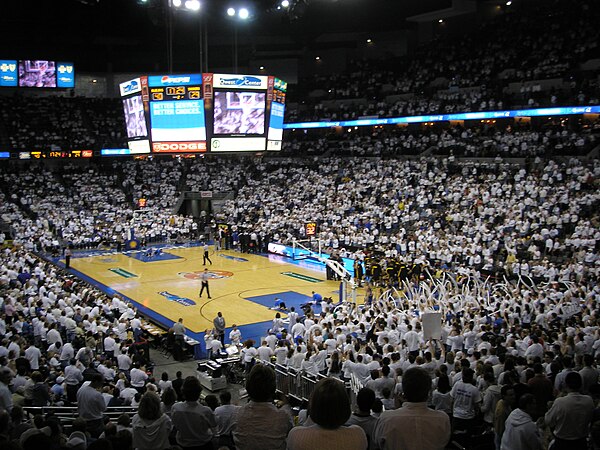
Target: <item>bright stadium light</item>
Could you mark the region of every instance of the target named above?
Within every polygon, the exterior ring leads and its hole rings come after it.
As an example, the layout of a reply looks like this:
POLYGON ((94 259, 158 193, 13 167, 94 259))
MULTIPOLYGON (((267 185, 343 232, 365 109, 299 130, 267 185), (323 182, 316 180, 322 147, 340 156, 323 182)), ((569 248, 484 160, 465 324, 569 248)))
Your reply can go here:
POLYGON ((192 11, 199 11, 200 9, 200 1, 198 0, 186 0, 185 4, 185 8, 192 11))
POLYGON ((511 6, 512 4, 512 0, 511 2, 510 0, 506 2, 506 6, 511 6))
POLYGON ((178 7, 176 8, 181 7, 182 3, 182 0, 172 0, 172 6, 176 7, 178 7))
POLYGON ((233 8, 231 7, 227 9, 227 15, 231 17, 232 17, 236 14, 236 10, 233 8))
POLYGON ((287 8, 291 5, 290 4, 289 0, 284 0, 281 2, 281 6, 285 8, 287 8))
POLYGON ((248 19, 250 14, 248 9, 244 8, 241 8, 239 11, 238 15, 240 19, 244 20, 248 19))

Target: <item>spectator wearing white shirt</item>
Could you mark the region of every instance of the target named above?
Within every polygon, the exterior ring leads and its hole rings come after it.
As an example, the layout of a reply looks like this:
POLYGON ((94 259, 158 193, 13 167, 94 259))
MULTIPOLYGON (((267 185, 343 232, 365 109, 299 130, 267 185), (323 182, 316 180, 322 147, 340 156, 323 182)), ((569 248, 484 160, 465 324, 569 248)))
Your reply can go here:
POLYGON ((139 367, 138 363, 134 363, 132 368, 130 371, 130 382, 132 387, 133 387, 141 394, 143 393, 146 382, 148 380, 148 376, 143 367, 139 367))

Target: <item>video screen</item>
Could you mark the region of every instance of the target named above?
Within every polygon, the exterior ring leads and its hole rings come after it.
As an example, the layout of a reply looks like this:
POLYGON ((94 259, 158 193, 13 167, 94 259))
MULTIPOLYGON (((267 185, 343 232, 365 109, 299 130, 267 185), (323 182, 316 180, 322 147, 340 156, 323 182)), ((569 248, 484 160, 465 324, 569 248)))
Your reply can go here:
POLYGON ((181 142, 185 141, 194 142, 206 140, 206 131, 204 117, 204 107, 203 100, 177 100, 173 101, 164 101, 150 102, 150 113, 152 140, 154 142, 181 142))
POLYGON ((214 113, 214 134, 265 134, 265 93, 249 92, 215 92, 214 113))
POLYGON ((148 135, 144 114, 144 110, 142 96, 138 95, 123 100, 123 104, 128 138, 145 137, 148 135))
POLYGON ((36 60, 20 60, 18 64, 19 76, 19 87, 56 87, 56 69, 54 61, 36 60))

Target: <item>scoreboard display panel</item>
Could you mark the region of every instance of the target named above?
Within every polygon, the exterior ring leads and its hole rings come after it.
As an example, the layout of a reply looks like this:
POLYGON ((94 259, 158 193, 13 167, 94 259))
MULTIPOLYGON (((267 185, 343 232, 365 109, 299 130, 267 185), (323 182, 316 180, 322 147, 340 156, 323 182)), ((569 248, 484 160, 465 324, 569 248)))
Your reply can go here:
POLYGON ((147 77, 140 77, 119 84, 119 89, 122 99, 125 123, 127 132, 128 154, 150 153, 147 116, 147 77))
POLYGON ((143 76, 120 84, 128 133, 128 146, 139 152, 148 150, 154 153, 190 153, 280 150, 283 133, 283 117, 287 84, 272 76, 236 75, 204 73, 198 74, 143 76))
POLYGON ((202 76, 198 73, 188 75, 176 75, 152 76, 148 77, 150 130, 152 145, 152 151, 161 153, 202 152, 206 151, 206 130, 204 114, 204 102, 202 96, 202 76))
POLYGON ((272 76, 224 74, 204 74, 206 117, 212 117, 212 124, 208 124, 210 139, 210 152, 231 152, 280 150, 283 133, 283 116, 286 84, 272 76))
POLYGON ((0 87, 41 88, 75 88, 75 70, 73 62, 59 62, 48 60, 10 60, 0 59, 0 87))

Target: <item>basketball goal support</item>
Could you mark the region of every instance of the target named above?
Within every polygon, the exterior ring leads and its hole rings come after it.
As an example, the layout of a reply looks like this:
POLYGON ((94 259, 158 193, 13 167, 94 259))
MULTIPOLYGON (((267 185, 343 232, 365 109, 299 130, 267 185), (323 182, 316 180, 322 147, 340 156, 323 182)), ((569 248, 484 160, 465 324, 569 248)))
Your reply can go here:
POLYGON ((305 259, 310 258, 315 259, 329 267, 341 280, 339 292, 339 298, 340 302, 351 302, 356 305, 356 295, 357 285, 351 273, 341 263, 322 256, 322 243, 320 239, 308 240, 298 240, 294 239, 292 242, 293 251, 292 256, 294 260, 305 259), (308 243, 311 248, 313 242, 317 242, 318 253, 314 251, 303 243, 308 243), (351 290, 350 297, 348 299, 348 291, 351 290))
POLYGON ((320 260, 322 256, 322 243, 321 239, 314 239, 298 240, 294 239, 292 242, 292 257, 294 260, 298 260, 310 258, 320 260), (312 244, 316 244, 317 251, 314 250, 315 246, 312 244))

